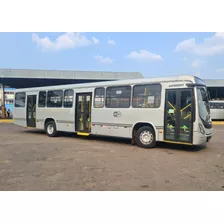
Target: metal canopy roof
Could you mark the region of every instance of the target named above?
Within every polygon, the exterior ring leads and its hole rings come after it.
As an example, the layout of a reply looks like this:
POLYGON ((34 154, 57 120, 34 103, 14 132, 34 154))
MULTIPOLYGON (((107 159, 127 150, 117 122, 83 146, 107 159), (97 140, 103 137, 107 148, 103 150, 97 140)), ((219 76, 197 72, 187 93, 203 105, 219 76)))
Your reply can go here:
MULTIPOLYGON (((15 88, 22 88, 35 87, 57 85, 72 84, 76 84, 83 83, 104 81, 117 80, 124 80, 131 79, 144 78, 142 74, 138 72, 118 72, 84 71, 59 70, 50 70, 28 69, 0 69, 0 83, 15 88)), ((208 87, 224 87, 224 79, 203 79, 208 87)))
POLYGON ((54 85, 73 84, 79 83, 96 82, 102 81, 119 80, 134 79, 139 78, 143 78, 143 74, 136 72, 108 72, 86 71, 75 71, 45 70, 23 69, 0 69, 0 83, 7 85, 14 88, 19 88, 34 87, 54 85))
POLYGON ((204 81, 206 85, 206 86, 211 87, 224 87, 224 79, 204 79, 204 81))

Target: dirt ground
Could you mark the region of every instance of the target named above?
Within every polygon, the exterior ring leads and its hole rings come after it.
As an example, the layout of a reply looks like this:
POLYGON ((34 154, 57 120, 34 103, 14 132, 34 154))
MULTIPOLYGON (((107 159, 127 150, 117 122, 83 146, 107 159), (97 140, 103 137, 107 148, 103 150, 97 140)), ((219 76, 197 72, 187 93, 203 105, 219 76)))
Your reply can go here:
POLYGON ((44 132, 31 129, 26 129, 10 124, 6 124, 0 123, 0 190, 106 190, 224 190, 224 126, 218 125, 214 125, 214 134, 213 138, 206 148, 193 150, 185 146, 173 145, 161 143, 155 149, 144 149, 131 145, 129 140, 124 140, 111 138, 87 137, 79 137, 72 134, 68 134, 62 133, 60 137, 54 138, 47 137, 44 132))

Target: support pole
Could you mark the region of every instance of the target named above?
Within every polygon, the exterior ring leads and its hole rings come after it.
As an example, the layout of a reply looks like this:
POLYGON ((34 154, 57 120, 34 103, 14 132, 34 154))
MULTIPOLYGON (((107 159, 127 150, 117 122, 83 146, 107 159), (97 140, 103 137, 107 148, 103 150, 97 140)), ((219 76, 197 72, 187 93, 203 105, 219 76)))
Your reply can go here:
POLYGON ((2 103, 2 119, 5 119, 6 117, 5 101, 4 86, 4 84, 2 84, 1 87, 2 103))

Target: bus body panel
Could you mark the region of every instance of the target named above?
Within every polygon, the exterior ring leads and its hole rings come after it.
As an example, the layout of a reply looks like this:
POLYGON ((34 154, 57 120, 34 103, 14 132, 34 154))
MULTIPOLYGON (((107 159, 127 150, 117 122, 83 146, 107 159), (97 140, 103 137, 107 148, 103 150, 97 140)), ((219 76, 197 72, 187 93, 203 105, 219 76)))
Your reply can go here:
POLYGON ((224 109, 211 109, 211 116, 213 120, 224 120, 224 109))
MULTIPOLYGON (((194 132, 193 145, 202 145, 207 142, 207 138, 210 138, 212 135, 212 129, 206 129, 203 124, 201 118, 200 119, 199 109, 198 105, 196 105, 195 110, 195 117, 194 128, 194 132), (203 127, 203 132, 200 127, 200 126, 203 127)), ((194 91, 195 95, 195 102, 199 102, 198 101, 197 91, 195 87, 194 91)))
MULTIPOLYGON (((25 107, 16 107, 15 105, 14 109, 14 113, 13 115, 14 119, 14 123, 20 126, 27 127, 27 115, 28 117, 27 110, 27 102, 28 96, 35 95, 37 96, 38 91, 34 91, 30 90, 32 91, 27 91, 25 95, 25 103, 24 101, 25 107)), ((16 97, 16 93, 19 91, 15 91, 15 95, 16 97)), ((15 100, 14 101, 15 103, 15 100)))
POLYGON ((224 118, 224 101, 222 100, 214 100, 210 101, 211 114, 212 120, 223 120, 224 118))
MULTIPOLYGON (((129 138, 133 138, 133 130, 136 124, 142 123, 149 124, 154 128, 155 132, 156 141, 164 141, 164 122, 165 100, 166 89, 185 88, 187 83, 194 83, 194 78, 191 76, 183 76, 175 79, 169 78, 168 79, 164 78, 138 80, 118 81, 111 81, 99 83, 85 84, 77 84, 45 87, 22 89, 16 90, 16 92, 26 92, 26 98, 25 107, 14 107, 14 123, 26 127, 27 125, 26 118, 27 96, 35 94, 37 96, 36 117, 36 128, 44 130, 47 119, 54 119, 58 131, 73 132, 77 132, 76 128, 76 98, 77 94, 86 93, 91 93, 92 97, 91 106, 91 134, 109 136, 129 138), (160 106, 157 108, 132 108, 133 87, 131 91, 131 104, 129 108, 106 108, 105 106, 102 108, 94 108, 94 92, 95 88, 102 87, 128 85, 132 86, 143 84, 152 84, 157 83, 161 84, 161 95, 160 106), (59 108, 43 107, 45 108, 38 107, 39 95, 38 95, 40 91, 58 90, 74 89, 74 96, 72 108, 65 108, 61 107, 59 108)), ((195 120, 193 123, 193 138, 192 145, 200 145, 204 143, 209 136, 212 136, 212 130, 203 128, 205 133, 202 133, 199 124, 202 123, 199 116, 198 105, 195 105, 195 120)), ((194 88, 195 102, 197 102, 197 95, 196 88, 194 88)))
POLYGON ((139 109, 135 108, 126 108, 128 109, 120 108, 103 108, 101 109, 93 109, 92 114, 92 133, 97 134, 117 136, 131 138, 132 136, 133 127, 138 123, 145 123, 152 124, 155 128, 163 126, 163 109, 149 109, 143 108, 139 109), (113 116, 118 112, 119 116, 113 116))
POLYGON ((74 108, 54 108, 54 112, 52 114, 52 109, 50 108, 38 108, 37 111, 37 128, 41 129, 45 129, 45 124, 47 119, 52 119, 55 121, 57 128, 58 131, 64 131, 73 132, 75 131, 74 126, 74 108))
POLYGON ((24 127, 27 127, 26 116, 26 110, 25 110, 22 108, 16 108, 15 110, 14 108, 13 121, 14 119, 14 124, 24 127))

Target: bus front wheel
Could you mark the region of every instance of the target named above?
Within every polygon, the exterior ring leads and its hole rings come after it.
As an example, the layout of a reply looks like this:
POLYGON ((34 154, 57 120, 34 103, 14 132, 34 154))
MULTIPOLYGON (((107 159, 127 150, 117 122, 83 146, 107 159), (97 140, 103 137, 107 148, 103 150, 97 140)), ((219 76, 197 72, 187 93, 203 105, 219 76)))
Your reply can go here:
POLYGON ((47 122, 47 123, 45 127, 45 130, 48 136, 51 137, 55 137, 57 133, 56 126, 55 122, 54 121, 51 121, 47 122))
POLYGON ((136 142, 139 147, 146 148, 151 148, 155 147, 156 143, 155 137, 155 133, 152 127, 146 126, 142 126, 144 127, 139 128, 136 133, 136 142))

